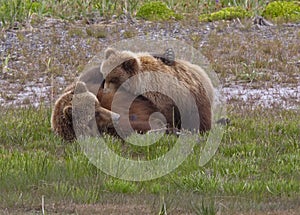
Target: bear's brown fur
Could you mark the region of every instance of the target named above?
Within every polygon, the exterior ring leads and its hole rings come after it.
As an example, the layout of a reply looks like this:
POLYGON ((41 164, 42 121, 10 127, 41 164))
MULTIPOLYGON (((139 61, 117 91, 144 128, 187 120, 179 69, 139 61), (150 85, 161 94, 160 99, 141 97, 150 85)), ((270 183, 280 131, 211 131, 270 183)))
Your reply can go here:
MULTIPOLYGON (((103 93, 103 85, 104 81, 102 73, 100 71, 100 65, 93 65, 88 68, 75 82, 66 87, 63 94, 57 101, 53 110, 52 117, 52 127, 54 131, 65 139, 70 141, 75 139, 75 133, 72 122, 72 101, 77 81, 84 82, 89 91, 96 95, 98 100, 103 108, 110 110, 113 100, 116 113, 120 114, 120 118, 118 124, 113 126, 118 126, 118 130, 122 132, 122 134, 126 136, 131 133, 126 120, 128 119, 133 130, 139 133, 145 133, 150 130, 164 127, 164 118, 156 115, 152 116, 149 124, 149 118, 153 113, 158 112, 158 109, 147 99, 140 96, 135 98, 129 109, 126 107, 126 103, 129 99, 133 100, 133 96, 131 94, 124 91, 118 91, 115 97, 115 93, 103 93)), ((116 130, 110 123, 109 127, 105 128, 105 124, 107 121, 97 117, 97 123, 100 131, 104 131, 112 135, 118 135, 116 130)), ((96 116, 101 116, 97 113, 96 111, 96 116)))
MULTIPOLYGON (((114 99, 114 112, 120 114, 120 120, 117 126, 122 133, 128 135, 129 133, 128 124, 125 122, 129 123, 127 120, 129 120, 130 124, 134 131, 141 133, 145 133, 152 129, 156 129, 164 127, 164 123, 165 119, 157 114, 152 115, 153 113, 158 112, 158 109, 154 106, 152 102, 141 96, 134 99, 133 95, 125 91, 118 91, 116 95, 113 93, 103 93, 104 79, 102 74, 100 71, 100 64, 96 65, 87 66, 86 71, 79 77, 79 81, 85 82, 87 87, 91 92, 95 94, 100 102, 101 106, 111 111, 111 104, 114 99), (133 101, 130 108, 125 105, 129 100, 133 101), (151 115, 151 121, 149 124, 149 118, 151 115)), ((109 129, 108 133, 115 135, 116 131, 113 129, 109 129)), ((165 59, 164 54, 159 58, 165 59)))
POLYGON ((191 109, 189 102, 190 97, 184 89, 188 89, 194 99, 198 109, 200 124, 198 128, 193 128, 203 132, 208 130, 211 128, 212 120, 212 108, 214 97, 214 92, 211 80, 205 72, 198 66, 183 60, 176 59, 171 65, 167 65, 159 59, 154 57, 148 53, 135 53, 128 51, 119 51, 110 48, 106 50, 105 57, 106 59, 102 62, 101 71, 105 78, 105 83, 104 88, 115 92, 121 85, 128 92, 135 95, 139 94, 143 90, 149 88, 153 85, 157 86, 157 89, 163 89, 166 91, 170 90, 171 94, 176 95, 177 99, 181 107, 185 106, 185 111, 182 113, 179 112, 174 101, 167 96, 156 92, 148 92, 143 94, 147 99, 151 101, 166 118, 168 124, 180 127, 180 115, 182 115, 193 117, 198 113, 188 113, 191 109), (152 74, 150 78, 139 79, 135 82, 128 85, 125 81, 134 76, 141 73, 148 74, 146 75, 152 74), (160 77, 162 73, 176 78, 180 84, 170 86, 169 82, 160 77))
POLYGON ((51 119, 51 126, 54 132, 60 136, 67 141, 72 141, 76 139, 76 135, 85 134, 89 134, 93 135, 98 133, 98 131, 102 132, 109 128, 113 127, 113 121, 118 121, 120 116, 118 114, 111 112, 111 111, 100 106, 100 103, 95 95, 88 91, 86 85, 82 82, 77 82, 76 84, 72 84, 66 92, 58 98, 53 109, 51 119), (72 111, 74 107, 74 98, 76 98, 76 103, 75 107, 76 119, 77 125, 73 125, 73 116, 72 111), (93 120, 95 118, 96 126, 90 124, 93 120), (74 126, 79 130, 79 134, 75 133, 74 126), (82 124, 80 120, 85 120, 88 119, 88 123, 84 122, 82 124), (91 110, 95 112, 91 113, 91 110), (79 114, 83 112, 83 115, 79 114))
POLYGON ((126 136, 130 134, 128 126, 129 122, 133 130, 139 133, 145 133, 150 130, 155 129, 159 129, 163 128, 165 124, 165 118, 161 115, 157 115, 158 109, 154 106, 152 102, 141 96, 135 97, 131 94, 125 91, 120 90, 116 92, 103 93, 103 90, 99 90, 97 97, 101 104, 101 106, 107 109, 112 110, 112 103, 113 105, 113 111, 120 114, 120 120, 117 126, 122 133, 122 134, 126 136), (129 101, 132 101, 131 105, 129 101))

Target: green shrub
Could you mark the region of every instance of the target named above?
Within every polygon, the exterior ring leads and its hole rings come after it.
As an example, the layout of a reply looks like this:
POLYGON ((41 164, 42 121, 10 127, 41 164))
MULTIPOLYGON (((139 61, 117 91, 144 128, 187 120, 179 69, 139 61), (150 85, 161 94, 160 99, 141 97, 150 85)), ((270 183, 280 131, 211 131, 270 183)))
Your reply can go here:
POLYGON ((252 14, 246 10, 241 7, 226 7, 228 8, 224 8, 216 12, 214 12, 210 14, 204 14, 199 16, 199 20, 202 21, 208 21, 225 20, 229 20, 237 18, 244 18, 251 17, 252 14))
POLYGON ((271 18, 275 20, 295 21, 299 21, 300 19, 300 3, 295 2, 291 1, 275 1, 270 3, 269 3, 265 9, 264 13, 263 11, 263 16, 266 18, 271 18))
POLYGON ((153 2, 149 2, 142 5, 138 12, 136 16, 143 19, 155 21, 165 20, 169 20, 173 17, 176 19, 181 19, 182 17, 181 15, 177 14, 167 6, 164 2, 154 1, 153 2))

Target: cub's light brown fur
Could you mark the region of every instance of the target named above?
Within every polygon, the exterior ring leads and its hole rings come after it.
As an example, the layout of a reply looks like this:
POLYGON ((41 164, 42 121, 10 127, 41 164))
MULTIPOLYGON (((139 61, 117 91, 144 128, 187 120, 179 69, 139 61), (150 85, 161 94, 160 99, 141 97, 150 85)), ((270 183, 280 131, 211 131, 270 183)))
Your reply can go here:
MULTIPOLYGON (((211 81, 206 73, 198 66, 183 60, 176 59, 174 63, 170 66, 165 64, 160 60, 152 56, 148 53, 135 53, 128 51, 119 51, 112 49, 108 49, 106 52, 106 59, 102 62, 101 71, 105 78, 105 83, 104 88, 115 92, 121 85, 126 91, 135 95, 140 93, 143 89, 147 88, 151 85, 156 85, 158 89, 162 89, 165 91, 169 91, 178 98, 177 100, 180 104, 177 103, 178 106, 185 107, 185 111, 190 111, 189 97, 183 89, 184 88, 188 89, 195 100, 198 109, 200 124, 198 128, 201 132, 209 130, 211 128, 212 118, 212 108, 214 97, 214 91, 211 81), (129 85, 123 84, 126 80, 138 74, 145 73, 147 72, 151 74, 151 78, 136 81, 136 82, 129 85), (171 86, 168 81, 161 77, 161 73, 167 74, 178 79, 178 84, 171 86)), ((168 96, 155 92, 148 92, 143 95, 155 105, 158 109, 166 118, 169 125, 174 125, 180 127, 180 114, 174 102, 168 96)))
POLYGON ((81 134, 97 134, 98 131, 103 132, 108 128, 113 127, 113 120, 117 121, 119 119, 119 115, 108 110, 102 107, 96 96, 87 90, 86 85, 82 82, 77 82, 77 84, 71 85, 65 93, 58 98, 53 109, 51 119, 51 126, 54 132, 60 136, 67 141, 72 141, 76 139, 76 134, 80 135, 81 134), (76 98, 76 119, 75 121, 79 124, 73 125, 73 117, 72 112, 73 108, 74 98, 76 98), (83 123, 80 121, 84 119, 88 119, 88 123, 83 123), (75 134, 74 126, 76 127, 79 132, 75 134), (93 119, 95 119, 96 125, 92 125, 93 119), (95 111, 92 114, 91 110, 95 111), (79 114, 83 113, 84 115, 79 114))

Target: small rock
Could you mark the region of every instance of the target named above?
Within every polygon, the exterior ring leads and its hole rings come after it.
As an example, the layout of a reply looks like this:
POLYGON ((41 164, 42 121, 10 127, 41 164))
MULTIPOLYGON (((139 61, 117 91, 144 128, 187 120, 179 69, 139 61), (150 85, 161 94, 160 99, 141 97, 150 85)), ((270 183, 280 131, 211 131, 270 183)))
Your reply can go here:
POLYGON ((255 25, 266 26, 274 26, 274 24, 273 24, 262 17, 260 16, 256 16, 253 21, 255 25))

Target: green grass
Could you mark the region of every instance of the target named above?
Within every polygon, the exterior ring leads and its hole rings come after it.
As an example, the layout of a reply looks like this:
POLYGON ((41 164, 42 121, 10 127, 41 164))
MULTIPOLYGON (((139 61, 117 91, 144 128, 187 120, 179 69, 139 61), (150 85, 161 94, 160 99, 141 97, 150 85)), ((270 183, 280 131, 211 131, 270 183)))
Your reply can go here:
POLYGON ((105 1, 89 0, 85 1, 77 0, 64 0, 60 1, 52 0, 41 0, 37 1, 25 0, 27 1, 19 0, 12 0, 10 1, 0 0, 0 19, 3 25, 9 27, 15 27, 21 24, 25 24, 27 21, 35 22, 35 18, 33 21, 29 18, 45 17, 49 16, 62 19, 71 20, 86 19, 95 18, 95 13, 101 16, 106 16, 108 17, 116 13, 120 13, 122 10, 122 5, 118 5, 116 0, 114 1, 105 1))
MULTIPOLYGON (((205 167, 199 167, 197 163, 201 149, 199 145, 195 146, 193 154, 175 171, 163 177, 154 180, 142 182, 133 182, 120 180, 104 174, 89 162, 82 152, 78 143, 65 143, 53 134, 50 129, 50 109, 41 108, 37 109, 32 108, 22 109, 1 109, 0 120, 0 208, 13 207, 34 207, 40 204, 42 194, 46 197, 49 204, 55 202, 95 203, 103 201, 102 196, 108 193, 116 194, 153 195, 161 194, 174 197, 174 193, 188 193, 201 196, 233 196, 250 199, 250 202, 262 202, 272 199, 298 199, 300 192, 300 154, 299 125, 300 115, 296 111, 280 110, 257 109, 246 115, 244 111, 236 111, 230 115, 233 124, 227 127, 221 144, 215 156, 205 167)), ((114 145, 111 141, 110 147, 117 152, 121 149, 131 152, 126 155, 147 155, 142 158, 150 159, 165 151, 168 147, 168 138, 160 142, 156 151, 148 147, 123 147, 118 144, 114 145)), ((193 205, 195 211, 205 211, 210 214, 215 210, 210 203, 204 204, 193 205)))

